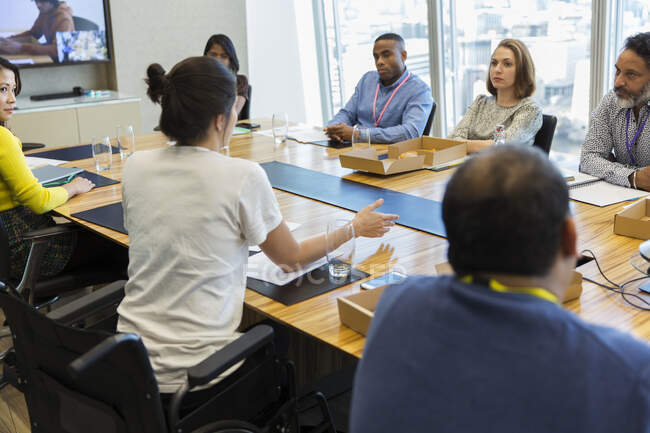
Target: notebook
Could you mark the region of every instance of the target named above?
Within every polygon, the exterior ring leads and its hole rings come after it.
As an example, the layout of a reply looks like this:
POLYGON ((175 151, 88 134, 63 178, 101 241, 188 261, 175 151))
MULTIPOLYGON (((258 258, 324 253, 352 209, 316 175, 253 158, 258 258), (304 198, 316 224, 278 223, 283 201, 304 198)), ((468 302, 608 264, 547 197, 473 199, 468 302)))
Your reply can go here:
POLYGON ((32 170, 32 172, 38 180, 40 184, 48 183, 73 176, 85 170, 79 168, 71 167, 64 167, 49 165, 44 165, 46 166, 39 167, 32 170))
POLYGON ((569 173, 575 180, 568 182, 569 194, 570 198, 574 200, 602 207, 621 202, 635 200, 649 194, 647 192, 612 184, 601 179, 584 173, 569 173))

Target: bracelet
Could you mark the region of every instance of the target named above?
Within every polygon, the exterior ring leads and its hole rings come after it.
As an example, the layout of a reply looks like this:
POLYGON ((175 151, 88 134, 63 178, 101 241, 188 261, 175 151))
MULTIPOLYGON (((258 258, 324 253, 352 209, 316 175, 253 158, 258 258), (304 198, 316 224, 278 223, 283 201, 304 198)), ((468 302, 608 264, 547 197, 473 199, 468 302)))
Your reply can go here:
POLYGON ((636 183, 636 179, 637 171, 634 171, 633 176, 632 182, 633 186, 634 189, 638 189, 636 183))

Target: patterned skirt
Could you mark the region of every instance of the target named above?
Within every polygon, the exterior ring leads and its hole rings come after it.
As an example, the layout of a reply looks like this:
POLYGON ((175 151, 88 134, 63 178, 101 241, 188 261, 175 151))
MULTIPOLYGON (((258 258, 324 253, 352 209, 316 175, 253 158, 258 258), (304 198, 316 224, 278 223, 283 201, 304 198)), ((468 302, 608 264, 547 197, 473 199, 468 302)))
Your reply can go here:
MULTIPOLYGON (((15 208, 0 212, 0 216, 8 234, 10 257, 9 271, 12 279, 21 280, 30 250, 31 241, 22 241, 23 233, 56 225, 52 217, 48 214, 36 214, 23 205, 15 208)), ((55 275, 62 271, 71 257, 77 241, 76 232, 54 236, 48 241, 49 245, 42 259, 40 270, 40 277, 47 277, 55 275)))

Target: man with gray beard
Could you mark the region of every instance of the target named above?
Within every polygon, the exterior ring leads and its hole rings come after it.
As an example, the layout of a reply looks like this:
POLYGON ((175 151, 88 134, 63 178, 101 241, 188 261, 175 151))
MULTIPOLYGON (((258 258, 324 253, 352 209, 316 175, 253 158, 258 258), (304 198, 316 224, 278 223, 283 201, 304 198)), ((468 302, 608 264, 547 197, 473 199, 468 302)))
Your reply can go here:
POLYGON ((646 125, 650 112, 650 32, 643 32, 630 37, 626 40, 625 45, 615 64, 616 70, 614 88, 603 99, 592 115, 589 127, 581 153, 580 171, 599 177, 613 184, 650 191, 650 124, 646 125))

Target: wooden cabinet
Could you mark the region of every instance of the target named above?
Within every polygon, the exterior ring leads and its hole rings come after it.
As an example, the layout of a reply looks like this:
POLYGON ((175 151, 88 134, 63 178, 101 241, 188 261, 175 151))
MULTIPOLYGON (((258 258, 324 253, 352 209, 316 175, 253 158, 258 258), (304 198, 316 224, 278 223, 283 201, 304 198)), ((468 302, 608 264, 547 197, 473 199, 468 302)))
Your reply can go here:
POLYGON ((114 137, 117 125, 133 125, 136 134, 140 133, 141 129, 140 98, 125 97, 116 92, 110 92, 110 96, 103 98, 92 98, 86 97, 49 101, 35 102, 25 98, 19 98, 17 102, 18 108, 8 123, 8 128, 23 142, 36 142, 51 146, 72 145, 80 143, 89 143, 93 137, 102 137, 107 136, 114 137))

